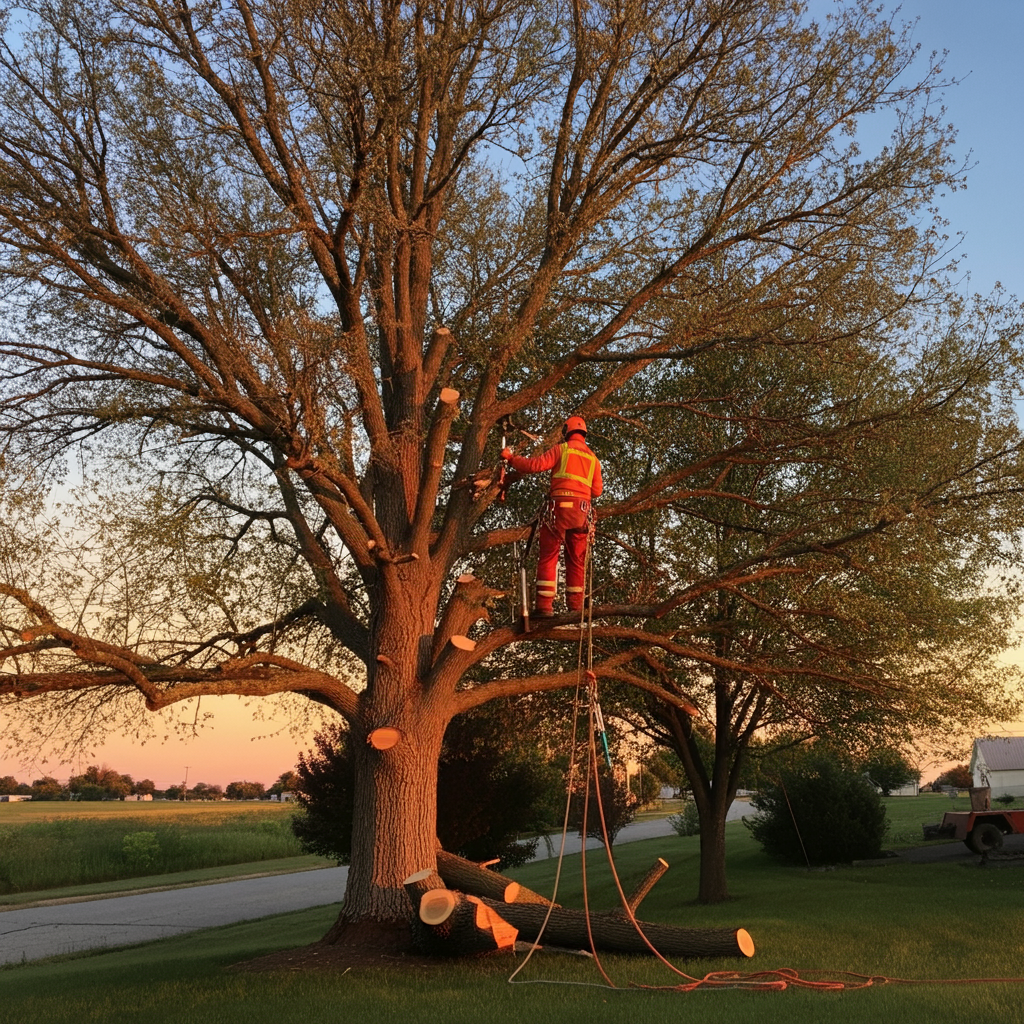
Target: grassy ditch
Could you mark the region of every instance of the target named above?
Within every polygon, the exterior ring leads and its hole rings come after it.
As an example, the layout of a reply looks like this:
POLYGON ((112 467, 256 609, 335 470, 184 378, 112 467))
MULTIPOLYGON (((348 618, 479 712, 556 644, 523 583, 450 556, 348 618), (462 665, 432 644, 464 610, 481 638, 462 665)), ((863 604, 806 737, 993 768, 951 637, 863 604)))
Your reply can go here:
MULTIPOLYGON (((942 984, 942 979, 1011 978, 1024 974, 1024 938, 1018 924, 1021 868, 981 869, 953 864, 911 864, 817 872, 779 866, 765 858, 739 822, 727 826, 731 901, 711 908, 694 904, 699 840, 674 836, 615 847, 617 865, 627 887, 660 855, 672 866, 643 904, 643 918, 695 926, 745 926, 759 947, 754 960, 693 962, 678 965, 697 977, 714 970, 770 971, 789 967, 807 977, 851 971, 876 978, 870 987, 851 992, 806 991, 793 986, 782 992, 702 991, 690 993, 638 989, 640 985, 671 986, 681 979, 647 958, 602 957, 617 989, 604 988, 591 960, 551 953, 536 955, 512 986, 506 980, 521 957, 487 957, 419 969, 390 966, 311 972, 237 973, 228 966, 272 950, 307 944, 322 935, 337 913, 337 905, 201 932, 128 949, 0 969, 0 1023, 76 1024, 80 1021, 218 1024, 315 1024, 352 1019, 388 1022, 530 1022, 545 1024, 580 1019, 599 1024, 632 1015, 648 1024, 696 1019, 713 1024, 799 1024, 818 1021, 956 1024, 985 1020, 1020 1021, 1024 983, 942 984), (922 980, 923 984, 882 983, 882 977, 922 980)), ((613 887, 602 850, 588 855, 589 887, 597 909, 614 905, 613 887)), ((579 906, 582 892, 578 857, 565 865, 559 901, 579 906)), ((555 865, 545 862, 518 869, 515 876, 540 891, 550 891, 555 865)))
POLYGON ((138 813, 139 804, 125 805, 136 813, 112 812, 104 805, 63 805, 60 814, 0 815, 0 895, 30 892, 205 869, 225 865, 266 861, 300 856, 302 851, 290 828, 291 809, 250 804, 217 810, 221 805, 196 810, 196 805, 167 804, 138 813))

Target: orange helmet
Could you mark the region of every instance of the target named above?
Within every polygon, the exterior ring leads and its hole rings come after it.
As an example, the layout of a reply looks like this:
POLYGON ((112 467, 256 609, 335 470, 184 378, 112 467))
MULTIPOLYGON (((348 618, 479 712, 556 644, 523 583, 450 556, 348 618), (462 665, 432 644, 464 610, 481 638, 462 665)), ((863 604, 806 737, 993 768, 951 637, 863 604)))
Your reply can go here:
POLYGON ((583 418, 579 416, 571 416, 564 422, 562 433, 566 439, 574 433, 580 433, 586 436, 587 432, 586 424, 583 418))

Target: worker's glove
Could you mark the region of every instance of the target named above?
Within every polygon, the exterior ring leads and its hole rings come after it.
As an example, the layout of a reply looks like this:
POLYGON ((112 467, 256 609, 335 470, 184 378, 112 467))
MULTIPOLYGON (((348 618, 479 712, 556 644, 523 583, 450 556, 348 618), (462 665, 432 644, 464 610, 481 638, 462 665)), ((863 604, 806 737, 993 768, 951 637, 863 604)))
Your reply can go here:
POLYGON ((510 460, 514 454, 511 448, 506 447, 502 450, 501 455, 502 459, 506 461, 510 460))

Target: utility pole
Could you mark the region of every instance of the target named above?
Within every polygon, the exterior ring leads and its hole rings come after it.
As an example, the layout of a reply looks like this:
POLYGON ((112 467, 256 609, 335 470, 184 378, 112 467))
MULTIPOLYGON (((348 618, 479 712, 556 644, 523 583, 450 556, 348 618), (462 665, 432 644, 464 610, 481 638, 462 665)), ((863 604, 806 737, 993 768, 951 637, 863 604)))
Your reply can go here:
POLYGON ((187 782, 188 776, 189 766, 185 766, 185 779, 183 784, 182 801, 184 803, 187 799, 187 782))

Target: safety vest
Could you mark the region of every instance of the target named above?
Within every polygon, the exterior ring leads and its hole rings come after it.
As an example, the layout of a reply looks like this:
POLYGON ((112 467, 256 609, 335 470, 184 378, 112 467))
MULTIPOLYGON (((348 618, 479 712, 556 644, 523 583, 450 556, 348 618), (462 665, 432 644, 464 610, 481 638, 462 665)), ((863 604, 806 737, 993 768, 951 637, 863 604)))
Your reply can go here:
MULTIPOLYGON (((597 457, 588 450, 572 447, 567 442, 560 445, 561 451, 560 461, 552 473, 551 482, 551 490, 566 486, 569 482, 586 488, 588 498, 592 488, 598 462, 597 457)), ((568 488, 575 491, 579 490, 579 486, 568 488)))

